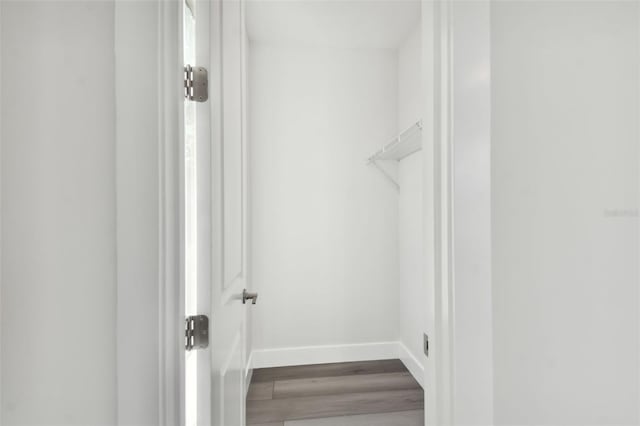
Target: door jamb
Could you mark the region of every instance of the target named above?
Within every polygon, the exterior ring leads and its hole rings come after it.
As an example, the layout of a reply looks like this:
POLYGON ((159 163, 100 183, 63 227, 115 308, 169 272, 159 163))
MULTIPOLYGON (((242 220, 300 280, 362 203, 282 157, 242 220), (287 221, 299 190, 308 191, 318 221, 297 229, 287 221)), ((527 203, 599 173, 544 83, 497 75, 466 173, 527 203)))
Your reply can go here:
POLYGON ((163 426, 183 426, 185 421, 184 392, 184 376, 185 354, 181 344, 183 340, 184 296, 184 249, 183 238, 184 230, 182 178, 183 151, 179 148, 184 144, 181 130, 183 121, 182 106, 183 102, 182 81, 183 77, 182 50, 182 17, 180 0, 159 0, 158 29, 158 104, 159 156, 158 160, 159 216, 159 307, 158 311, 160 351, 159 376, 159 424, 163 426))
MULTIPOLYGON (((432 356, 426 361, 425 378, 426 388, 434 390, 425 392, 425 424, 429 426, 447 426, 453 424, 454 391, 453 338, 453 321, 454 317, 453 292, 451 160, 452 126, 452 86, 451 0, 422 1, 423 33, 423 69, 427 78, 424 93, 425 140, 424 147, 424 232, 427 248, 425 252, 425 284, 428 289, 430 312, 425 329, 432 337, 433 347, 432 356)), ((160 202, 159 253, 160 301, 159 308, 160 354, 159 391, 160 425, 184 425, 184 393, 183 380, 184 352, 176 342, 181 341, 183 312, 182 259, 184 251, 180 238, 184 222, 180 208, 182 204, 180 147, 182 142, 180 104, 182 100, 181 86, 182 68, 177 67, 181 53, 182 25, 180 17, 179 0, 160 1, 158 33, 159 73, 159 180, 160 202)))
POLYGON ((454 424, 454 360, 453 334, 454 330, 453 241, 452 168, 452 112, 453 102, 452 79, 452 27, 451 0, 422 0, 423 43, 422 54, 423 73, 426 77, 423 93, 424 105, 423 177, 424 235, 425 246, 424 261, 424 279, 428 299, 425 303, 428 312, 425 330, 431 337, 432 349, 425 363, 425 426, 449 426, 454 424))

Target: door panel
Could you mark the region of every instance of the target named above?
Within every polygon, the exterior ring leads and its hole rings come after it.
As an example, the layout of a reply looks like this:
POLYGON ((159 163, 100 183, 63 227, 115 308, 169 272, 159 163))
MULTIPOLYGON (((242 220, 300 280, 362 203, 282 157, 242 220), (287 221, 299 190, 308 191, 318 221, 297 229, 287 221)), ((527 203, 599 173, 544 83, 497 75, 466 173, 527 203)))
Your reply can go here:
POLYGON ((244 407, 244 372, 242 352, 242 339, 241 330, 238 330, 229 351, 229 357, 224 363, 220 371, 221 383, 221 394, 223 398, 223 405, 219 417, 220 425, 239 426, 243 425, 244 407))
POLYGON ((245 370, 246 306, 242 302, 242 293, 245 286, 245 234, 246 160, 244 133, 244 55, 245 37, 243 4, 238 0, 211 1, 207 0, 185 0, 185 7, 193 11, 193 22, 185 22, 185 32, 192 26, 192 46, 187 46, 191 35, 185 34, 185 54, 191 49, 196 53, 188 58, 193 66, 206 66, 209 76, 209 101, 202 103, 185 103, 185 112, 183 180, 186 199, 184 205, 185 233, 188 256, 184 259, 185 273, 192 285, 184 290, 189 314, 207 314, 209 318, 209 348, 188 353, 185 375, 186 408, 185 421, 186 425, 243 426, 245 421, 245 370))
POLYGON ((244 267, 246 248, 245 218, 246 176, 246 155, 244 135, 244 55, 245 37, 243 4, 240 0, 209 1, 210 8, 211 96, 211 178, 210 182, 211 194, 212 253, 211 322, 211 355, 212 401, 211 426, 243 426, 245 421, 245 374, 246 306, 242 302, 242 293, 246 283, 244 267))
POLYGON ((225 288, 231 284, 242 275, 243 263, 242 255, 243 249, 243 151, 242 147, 243 135, 242 44, 242 13, 240 1, 222 1, 220 5, 222 18, 222 80, 222 129, 223 177, 223 231, 224 284, 225 288))

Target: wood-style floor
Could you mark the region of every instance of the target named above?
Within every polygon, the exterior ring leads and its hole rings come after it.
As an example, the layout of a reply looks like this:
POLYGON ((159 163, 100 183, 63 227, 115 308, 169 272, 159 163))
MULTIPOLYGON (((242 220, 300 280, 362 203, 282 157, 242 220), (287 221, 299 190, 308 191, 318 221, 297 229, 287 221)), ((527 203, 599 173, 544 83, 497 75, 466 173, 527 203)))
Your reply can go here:
POLYGON ((247 398, 247 424, 254 426, 424 426, 424 405, 423 390, 399 360, 373 361, 255 369, 247 398))

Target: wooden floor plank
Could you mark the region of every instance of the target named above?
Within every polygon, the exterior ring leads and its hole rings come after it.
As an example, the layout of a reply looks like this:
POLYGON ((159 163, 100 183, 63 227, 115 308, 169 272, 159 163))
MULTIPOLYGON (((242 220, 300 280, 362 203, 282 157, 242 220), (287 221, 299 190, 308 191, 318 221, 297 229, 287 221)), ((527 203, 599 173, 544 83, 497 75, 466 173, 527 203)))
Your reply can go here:
POLYGON ((390 372, 398 372, 407 371, 406 368, 400 360, 397 359, 387 360, 339 363, 321 364, 255 369, 253 373, 253 382, 259 382, 307 378, 324 377, 331 377, 347 375, 366 374, 376 374, 390 372))
POLYGON ((324 418, 318 419, 298 420, 288 421, 284 422, 284 426, 424 426, 424 410, 409 411, 386 413, 370 414, 350 416, 324 418))
POLYGON ((262 400, 267 400, 272 399, 273 392, 274 388, 274 381, 266 382, 259 382, 255 383, 252 381, 249 387, 249 390, 247 396, 247 401, 262 400))
POLYGON ((420 388, 420 386, 409 372, 397 372, 395 373, 387 373, 345 376, 329 377, 323 377, 299 379, 276 381, 273 390, 273 398, 290 398, 319 395, 326 395, 352 393, 359 393, 373 391, 383 391, 420 388))
POLYGON ((361 414, 391 412, 419 410, 423 408, 423 389, 410 389, 408 390, 401 390, 377 392, 357 393, 296 398, 290 398, 254 401, 247 405, 247 414, 248 424, 255 424, 281 421, 316 418, 345 416, 361 414))

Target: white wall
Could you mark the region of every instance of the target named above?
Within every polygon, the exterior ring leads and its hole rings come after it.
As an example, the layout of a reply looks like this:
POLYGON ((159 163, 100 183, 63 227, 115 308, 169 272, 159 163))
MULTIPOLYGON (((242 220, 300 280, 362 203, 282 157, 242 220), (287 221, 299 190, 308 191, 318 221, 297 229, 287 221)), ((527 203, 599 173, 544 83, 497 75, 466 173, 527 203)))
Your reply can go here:
POLYGON ((395 50, 383 49, 282 48, 251 44, 249 90, 251 148, 251 249, 253 288, 261 294, 254 311, 254 350, 394 341, 398 339, 397 230, 397 195, 394 189, 376 169, 365 166, 365 158, 396 134, 397 67, 395 50))
POLYGON ((491 17, 492 25, 492 205, 495 425, 629 425, 638 423, 639 372, 638 333, 638 147, 639 87, 638 2, 593 1, 585 2, 493 2, 491 17))
POLYGON ((422 120, 422 112, 424 101, 421 91, 423 84, 423 80, 421 72, 422 47, 421 40, 421 24, 418 22, 397 49, 398 73, 398 96, 397 107, 398 131, 402 131, 413 125, 417 121, 422 120))
MULTIPOLYGON (((399 270, 399 328, 400 340, 409 353, 402 356, 403 362, 414 370, 414 375, 421 377, 424 369, 423 336, 425 325, 425 311, 424 302, 427 296, 423 278, 423 262, 424 250, 422 242, 423 238, 422 177, 422 156, 419 152, 406 157, 398 163, 398 180, 400 187, 398 199, 398 248, 399 270)), ((421 28, 418 24, 398 49, 398 101, 397 105, 398 125, 397 131, 400 132, 422 119, 423 100, 421 66, 421 28)))
POLYGON ((453 223, 454 277, 453 305, 455 314, 453 339, 454 345, 454 420, 456 425, 493 425, 493 368, 491 249, 491 166, 490 162, 491 148, 490 119, 491 108, 490 89, 490 3, 486 1, 459 1, 453 3, 453 62, 453 191, 454 219, 453 223))
POLYGON ((0 55, 2 59, 1 87, 2 145, 1 179, 2 183, 1 291, 2 403, 0 420, 2 424, 112 425, 116 420, 116 261, 114 87, 114 8, 112 2, 4 2, 0 3, 1 13, 0 55))

